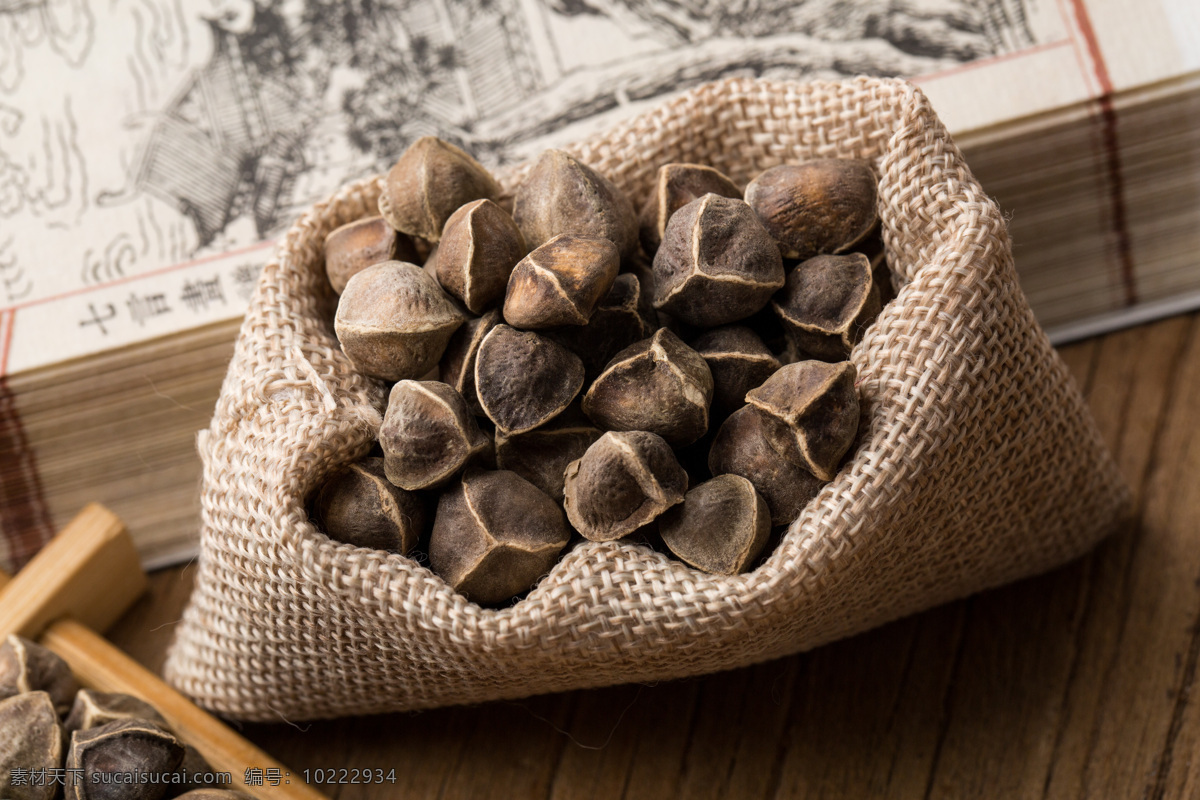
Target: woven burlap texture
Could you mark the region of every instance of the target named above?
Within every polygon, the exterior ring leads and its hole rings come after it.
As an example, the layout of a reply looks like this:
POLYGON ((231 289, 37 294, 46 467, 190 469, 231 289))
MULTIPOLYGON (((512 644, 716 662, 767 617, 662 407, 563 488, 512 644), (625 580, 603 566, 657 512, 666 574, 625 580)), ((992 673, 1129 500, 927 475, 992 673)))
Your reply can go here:
MULTIPOLYGON (((334 301, 323 273, 322 240, 337 225, 375 213, 379 180, 360 181, 313 208, 287 233, 275 260, 266 266, 248 310, 211 425, 197 440, 203 464, 201 551, 194 591, 165 666, 169 681, 204 707, 238 719, 291 720, 459 704, 633 681, 656 681, 738 667, 820 645, 964 595, 1054 567, 1081 554, 1120 523, 1129 496, 1070 377, 1033 317, 1018 285, 1002 214, 978 184, 921 91, 900 80, 861 79, 804 84, 735 80, 704 86, 570 150, 641 202, 659 165, 683 160, 713 165, 742 184, 770 165, 822 157, 871 158, 881 176, 879 202, 887 255, 901 289, 853 351, 864 415, 854 456, 792 525, 761 567, 741 577, 710 577, 639 544, 587 543, 572 548, 525 599, 499 610, 474 606, 413 559, 332 542, 309 521, 305 501, 330 471, 367 453, 379 426, 386 386, 356 374, 332 333, 334 301)), ((498 174, 508 191, 518 182, 526 165, 498 174)))

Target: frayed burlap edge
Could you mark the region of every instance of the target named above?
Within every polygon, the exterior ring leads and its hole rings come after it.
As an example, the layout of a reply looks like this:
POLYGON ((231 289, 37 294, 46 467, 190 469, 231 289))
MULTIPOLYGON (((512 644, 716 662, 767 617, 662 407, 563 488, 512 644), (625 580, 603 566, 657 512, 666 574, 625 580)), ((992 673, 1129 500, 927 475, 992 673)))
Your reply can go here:
MULTIPOLYGON (((704 575, 641 545, 586 543, 571 550, 523 601, 498 611, 473 606, 413 559, 333 543, 305 515, 305 499, 331 470, 368 452, 380 421, 385 387, 354 372, 330 329, 334 302, 321 270, 324 235, 343 222, 374 213, 379 182, 360 181, 314 207, 288 233, 275 260, 266 267, 248 311, 211 426, 197 438, 204 465, 201 553, 194 592, 165 667, 168 680, 207 709, 245 719, 302 719, 476 702, 631 681, 655 681, 737 667, 813 647, 976 591, 1049 569, 1081 554, 1119 522, 1129 497, 1079 395, 1021 295, 1001 214, 980 188, 921 91, 901 80, 862 80, 804 84, 735 80, 703 86, 572 151, 641 201, 659 164, 678 160, 711 164, 742 183, 767 166, 819 157, 869 157, 881 174, 880 209, 887 254, 901 289, 853 352, 865 417, 854 456, 794 523, 763 565, 750 574, 729 578, 704 575)), ((499 175, 511 190, 523 167, 499 175)))

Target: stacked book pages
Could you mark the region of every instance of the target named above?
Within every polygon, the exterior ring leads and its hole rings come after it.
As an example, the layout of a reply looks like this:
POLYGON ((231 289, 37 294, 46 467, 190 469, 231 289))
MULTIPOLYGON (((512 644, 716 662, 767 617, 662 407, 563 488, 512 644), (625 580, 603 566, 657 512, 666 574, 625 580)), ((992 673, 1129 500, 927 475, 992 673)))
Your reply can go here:
POLYGON ((197 547, 199 466, 193 436, 208 423, 245 305, 275 240, 300 211, 348 181, 386 169, 411 140, 430 133, 457 143, 493 167, 517 161, 651 107, 699 83, 738 75, 793 80, 869 75, 910 77, 924 89, 980 179, 1008 214, 1021 281, 1041 322, 1058 342, 1200 305, 1200 8, 1186 0, 1115 4, 1092 0, 763 1, 714 19, 699 0, 467 0, 389 0, 368 4, 313 0, 281 5, 170 0, 116 2, 31 0, 0 9, 14 23, 0 30, 0 48, 11 54, 0 66, 0 567, 16 568, 87 501, 103 501, 125 519, 150 567, 187 559, 197 547))

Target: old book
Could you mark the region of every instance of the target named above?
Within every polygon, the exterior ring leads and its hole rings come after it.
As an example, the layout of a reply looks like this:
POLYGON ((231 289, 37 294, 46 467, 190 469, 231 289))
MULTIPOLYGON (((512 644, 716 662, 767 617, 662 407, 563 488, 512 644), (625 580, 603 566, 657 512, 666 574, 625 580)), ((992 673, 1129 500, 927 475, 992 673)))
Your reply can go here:
POLYGON ((411 139, 430 133, 457 142, 492 166, 516 161, 636 113, 703 81, 747 75, 796 80, 864 74, 910 76, 924 88, 981 180, 1009 214, 1021 280, 1042 323, 1059 340, 1200 305, 1200 138, 1200 9, 1185 0, 1116 5, 1093 0, 870 0, 866 2, 757 0, 712 17, 707 4, 685 0, 387 0, 377 3, 307 0, 285 5, 187 0, 0 2, 0 157, 0 565, 20 564, 86 500, 102 500, 126 519, 151 566, 186 557, 195 547, 198 466, 191 440, 211 414, 240 314, 275 239, 299 211, 350 179, 386 169, 411 139))

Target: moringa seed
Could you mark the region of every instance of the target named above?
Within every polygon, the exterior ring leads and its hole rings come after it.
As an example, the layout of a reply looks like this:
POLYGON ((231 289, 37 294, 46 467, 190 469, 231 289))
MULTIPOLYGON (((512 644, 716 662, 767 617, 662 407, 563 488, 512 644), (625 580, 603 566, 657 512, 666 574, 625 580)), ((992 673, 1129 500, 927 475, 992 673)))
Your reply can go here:
POLYGON ((844 255, 819 255, 800 263, 788 275, 784 288, 772 299, 772 307, 788 329, 788 334, 798 349, 812 357, 828 361, 847 360, 852 349, 881 310, 880 294, 874 283, 871 265, 867 257, 859 252, 844 255))
POLYGON ((555 237, 531 252, 513 268, 506 291, 503 308, 504 320, 513 327, 524 329, 542 329, 560 326, 582 326, 587 324, 597 305, 611 288, 619 270, 619 257, 616 247, 608 240, 600 237, 564 234, 555 237))
POLYGON ((343 468, 327 478, 315 502, 316 516, 326 534, 331 538, 354 546, 407 554, 413 549, 426 528, 426 512, 423 498, 393 485, 386 476, 383 458, 369 457, 343 468))
POLYGON ((568 465, 565 475, 564 506, 571 524, 587 539, 602 542, 620 539, 654 520, 668 508, 682 501, 688 485, 688 477, 666 441, 658 435, 642 431, 608 432, 590 446, 582 457, 568 465))
POLYGON ((766 544, 771 528, 771 515, 767 505, 748 479, 734 474, 724 474, 698 485, 686 494, 682 503, 666 511, 660 520, 659 531, 665 545, 681 560, 705 572, 724 575, 735 575, 746 571, 757 558, 766 544))
POLYGON ((772 447, 785 459, 806 469, 822 481, 834 479, 840 461, 852 444, 858 429, 860 411, 856 386, 856 368, 849 362, 830 363, 808 360, 786 365, 746 396, 746 401, 763 416, 765 434, 772 447))
POLYGON ((622 260, 631 259, 638 247, 638 228, 636 215, 628 198, 609 180, 564 151, 550 149, 542 154, 515 193, 513 216, 529 247, 535 249, 558 235, 566 233, 606 238, 616 246, 622 260))
POLYGON ((852 159, 821 159, 798 165, 780 165, 764 171, 747 186, 745 198, 772 237, 776 240, 784 257, 805 260, 819 254, 844 252, 866 236, 878 221, 876 204, 877 180, 869 162, 852 159))
POLYGON ((491 443, 489 437, 481 431, 464 398, 450 386, 439 381, 404 380, 395 383, 390 392, 387 409, 379 433, 379 440, 384 452, 385 473, 389 482, 408 491, 432 488, 445 484, 469 462, 489 450, 491 443))
POLYGON ((484 167, 458 147, 431 136, 425 136, 414 142, 387 174, 379 200, 379 212, 397 231, 435 243, 440 240, 446 222, 461 206, 481 198, 496 200, 501 194, 500 187, 484 167))
POLYGON ((457 486, 443 493, 440 499, 430 541, 430 568, 471 601, 482 604, 497 604, 528 590, 555 562, 570 538, 562 508, 546 494, 514 472, 467 470, 457 486))
POLYGON ((584 372, 581 360, 561 345, 546 337, 533 332, 520 331, 507 325, 498 325, 489 332, 480 345, 475 364, 475 384, 480 403, 485 413, 503 434, 512 435, 529 431, 551 420, 565 409, 578 394, 583 384, 584 372))
POLYGON ((692 325, 710 327, 726 324, 748 317, 766 305, 772 294, 784 285, 785 276, 778 248, 749 206, 741 200, 707 194, 683 207, 671 217, 653 263, 655 283, 654 307, 692 325))

